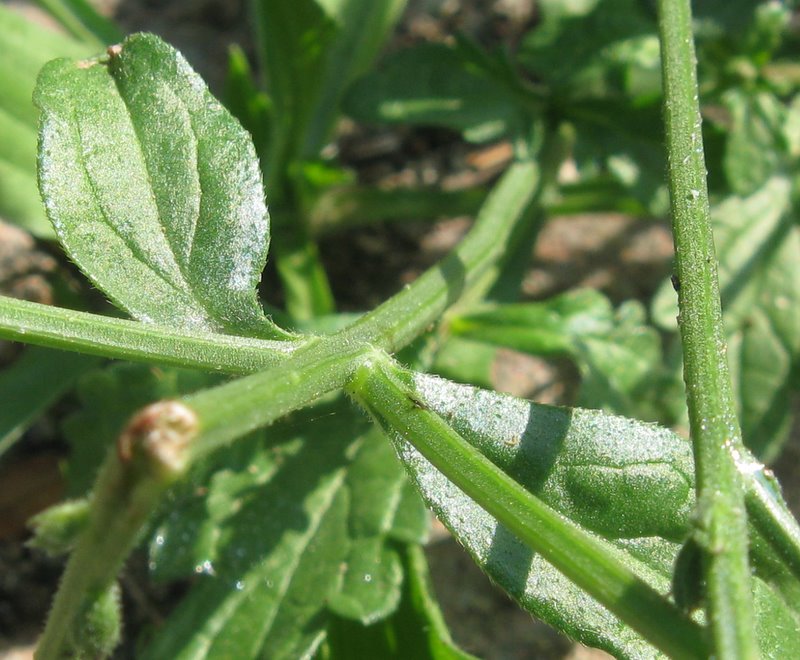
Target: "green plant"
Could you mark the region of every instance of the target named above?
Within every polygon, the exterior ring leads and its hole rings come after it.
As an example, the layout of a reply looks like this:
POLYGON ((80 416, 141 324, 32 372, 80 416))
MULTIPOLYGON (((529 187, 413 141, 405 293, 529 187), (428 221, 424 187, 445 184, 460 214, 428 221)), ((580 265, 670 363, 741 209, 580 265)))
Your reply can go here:
MULTIPOLYGON (((545 17, 515 56, 488 53, 468 41, 402 51, 344 92, 376 52, 401 3, 291 2, 257 2, 270 97, 256 90, 240 52, 232 54, 228 101, 241 125, 217 102, 180 54, 153 35, 133 35, 98 57, 54 60, 38 74, 39 182, 48 215, 69 257, 132 321, 0 298, 0 337, 97 356, 163 365, 158 372, 136 364, 99 365, 97 358, 78 358, 69 374, 27 387, 29 405, 5 424, 16 435, 32 415, 80 378, 81 408, 63 424, 74 450, 68 474, 74 500, 39 515, 35 543, 53 553, 72 553, 37 653, 42 657, 109 655, 121 636, 116 576, 131 548, 146 543, 154 580, 201 575, 161 629, 143 635, 136 657, 458 657, 430 593, 419 545, 427 533, 424 499, 493 579, 525 608, 574 638, 624 657, 790 656, 798 650, 800 532, 768 470, 745 449, 734 409, 741 404, 745 440, 758 452, 774 455, 783 437, 799 332, 790 256, 797 234, 789 213, 793 187, 797 107, 788 75, 776 75, 789 11, 766 2, 734 16, 717 7, 697 25, 705 94, 731 104, 730 121, 709 137, 726 176, 710 192, 729 197, 722 205, 721 290, 734 308, 735 392, 728 374, 708 205, 689 4, 683 0, 660 0, 658 12, 663 64, 658 57, 655 17, 645 2, 609 0, 574 7, 543 1, 545 17), (516 157, 480 205, 474 228, 450 255, 402 291, 363 316, 325 318, 333 304, 311 237, 314 217, 346 199, 364 217, 392 197, 346 184, 340 170, 318 159, 340 102, 357 118, 445 125, 474 141, 509 139, 516 157), (520 274, 547 210, 578 206, 663 211, 665 196, 652 146, 658 143, 659 66, 663 76, 682 346, 692 441, 632 416, 680 422, 674 391, 678 358, 662 360, 660 339, 635 301, 616 310, 597 292, 573 292, 541 303, 519 303, 520 274), (449 351, 451 376, 485 383, 485 362, 462 359, 478 345, 571 356, 583 376, 581 403, 622 413, 545 406, 422 373, 443 368, 442 355, 449 351), (271 192, 278 264, 288 312, 266 316, 256 292, 270 238, 261 169, 271 192), (581 184, 562 187, 557 171, 570 153, 580 164, 581 184), (767 346, 785 369, 756 379, 767 346), (736 241, 740 223, 761 240, 758 253, 736 241), (749 223, 745 209, 768 205, 771 223, 749 223), (740 161, 755 142, 758 167, 742 171, 740 161), (577 29, 596 38, 565 51, 577 29), (760 128, 745 120, 744 107, 759 107, 760 128), (765 291, 786 297, 780 304, 762 299, 765 291)), ((1 387, 53 362, 34 353, 1 387)))

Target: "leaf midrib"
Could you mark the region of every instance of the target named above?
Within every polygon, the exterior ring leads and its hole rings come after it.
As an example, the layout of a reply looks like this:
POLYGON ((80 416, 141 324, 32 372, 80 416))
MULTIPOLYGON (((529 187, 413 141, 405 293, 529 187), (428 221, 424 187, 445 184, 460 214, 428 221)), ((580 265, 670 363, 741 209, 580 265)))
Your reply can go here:
MULTIPOLYGON (((179 259, 162 220, 164 216, 153 181, 153 176, 146 157, 140 130, 133 113, 115 75, 109 68, 108 72, 113 82, 124 107, 135 138, 135 143, 141 159, 147 179, 148 189, 158 213, 158 226, 166 244, 170 247, 171 255, 181 277, 181 281, 185 288, 181 293, 189 293, 192 300, 198 304, 205 317, 210 321, 218 321, 210 316, 202 298, 198 294, 196 289, 186 271, 190 266, 194 249, 197 226, 201 212, 203 194, 203 187, 197 163, 199 157, 198 138, 192 118, 192 114, 181 96, 175 92, 174 97, 188 117, 195 159, 193 168, 197 178, 199 197, 197 207, 197 211, 194 215, 186 263, 179 259)), ((223 326, 218 323, 211 323, 209 329, 222 330, 223 326)), ((178 287, 172 287, 179 291, 178 287)))
MULTIPOLYGON (((79 161, 87 182, 95 198, 97 208, 102 216, 104 226, 108 227, 129 249, 133 257, 144 265, 156 276, 173 290, 180 294, 185 294, 186 292, 178 288, 172 280, 151 264, 135 242, 132 244, 109 219, 108 215, 101 201, 101 197, 87 166, 86 161, 82 154, 85 145, 80 124, 74 104, 72 107, 73 121, 81 150, 79 161)), ((119 301, 120 305, 127 309, 128 305, 119 301)), ((92 274, 91 279, 96 279, 92 274)), ((200 311, 205 312, 202 308, 200 311)))

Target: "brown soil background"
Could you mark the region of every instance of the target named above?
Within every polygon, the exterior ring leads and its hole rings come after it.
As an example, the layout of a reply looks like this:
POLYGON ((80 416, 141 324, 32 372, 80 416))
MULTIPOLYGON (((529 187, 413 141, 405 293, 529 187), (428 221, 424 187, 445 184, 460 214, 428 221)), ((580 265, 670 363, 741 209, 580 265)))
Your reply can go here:
MULTIPOLYGON (((0 469, 0 658, 29 658, 62 566, 24 548, 24 520, 61 497, 59 463, 64 451, 58 440, 58 419, 69 406, 67 401, 33 427, 19 450, 0 469)), ((647 300, 671 269, 672 247, 668 226, 662 221, 613 215, 559 217, 547 223, 539 239, 523 288, 527 298, 542 298, 579 285, 603 290, 615 303, 630 298, 647 300)), ((491 660, 607 657, 604 653, 575 645, 532 618, 491 585, 466 554, 439 526, 427 550, 435 587, 455 640, 467 651, 491 660)), ((470 226, 470 218, 453 218, 434 223, 411 222, 351 230, 326 238, 320 246, 341 309, 367 309, 385 299, 448 251, 470 226)), ((508 145, 474 148, 448 132, 435 130, 361 128, 344 121, 336 147, 342 161, 357 171, 362 181, 384 185, 442 184, 451 188, 491 182, 509 160, 508 145)), ((242 0, 103 0, 102 6, 128 32, 145 30, 157 33, 180 49, 216 91, 220 91, 228 44, 237 43, 254 56, 250 24, 242 0)), ((465 32, 489 47, 505 42, 513 45, 536 21, 535 0, 412 0, 388 48, 393 50, 423 40, 446 40, 457 31, 465 32)), ((54 280, 76 276, 52 248, 36 244, 26 235, 0 223, 0 289, 6 294, 49 303, 54 280)), ((494 373, 498 389, 549 403, 564 403, 575 375, 564 365, 507 352, 498 361, 494 373)), ((160 616, 154 594, 142 590, 135 576, 145 571, 134 558, 124 578, 126 614, 141 621, 160 616)), ((777 470, 795 510, 800 506, 799 433, 795 432, 777 470)), ((0 342, 0 361, 9 361, 20 349, 0 342)), ((8 2, 42 21, 48 20, 24 2, 8 2)), ((123 647, 117 657, 130 657, 123 647)))

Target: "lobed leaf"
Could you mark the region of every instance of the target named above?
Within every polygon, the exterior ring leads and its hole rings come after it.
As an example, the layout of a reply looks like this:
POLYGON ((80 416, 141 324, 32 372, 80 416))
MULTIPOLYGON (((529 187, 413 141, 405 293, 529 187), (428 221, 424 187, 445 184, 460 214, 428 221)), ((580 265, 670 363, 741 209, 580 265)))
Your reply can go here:
POLYGON ((533 71, 562 96, 566 94, 574 97, 602 96, 631 82, 636 69, 647 69, 655 73, 656 93, 660 76, 655 19, 638 0, 591 0, 580 2, 565 3, 559 0, 543 0, 541 4, 542 22, 527 34, 520 50, 520 60, 529 70, 533 71))
POLYGON ((267 255, 269 224, 258 163, 250 137, 217 101, 179 53, 153 35, 135 34, 109 50, 109 57, 92 60, 56 60, 41 70, 34 98, 41 110, 39 176, 48 215, 69 255, 113 301, 139 320, 187 328, 264 336, 279 334, 264 316, 255 291, 267 255))
POLYGON ((542 22, 524 38, 519 55, 520 63, 545 84, 552 109, 575 125, 577 137, 573 155, 582 178, 589 179, 609 174, 629 191, 651 214, 665 214, 668 204, 662 173, 664 166, 661 136, 663 132, 659 102, 661 91, 660 51, 654 15, 639 0, 590 0, 573 3, 546 0, 542 5, 542 22))

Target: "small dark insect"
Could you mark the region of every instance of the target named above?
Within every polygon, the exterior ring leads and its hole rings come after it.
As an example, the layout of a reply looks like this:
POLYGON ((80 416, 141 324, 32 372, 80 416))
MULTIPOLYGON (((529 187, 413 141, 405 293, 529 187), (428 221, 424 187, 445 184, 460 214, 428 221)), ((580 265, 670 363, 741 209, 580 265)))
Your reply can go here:
POLYGON ((422 410, 427 410, 427 406, 418 398, 412 395, 407 395, 413 407, 422 410))
POLYGON ((670 279, 673 287, 676 292, 680 291, 680 281, 677 275, 676 274, 672 274, 670 279))

